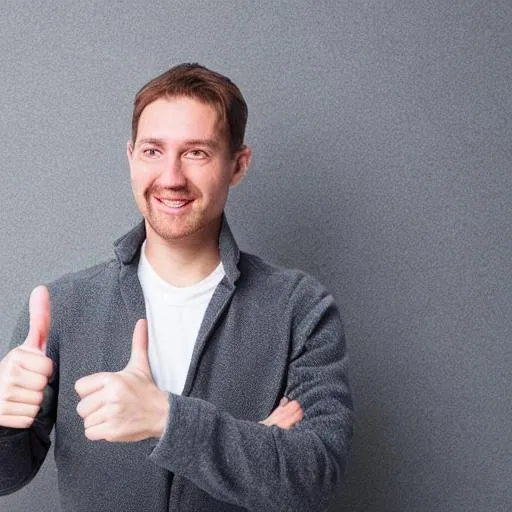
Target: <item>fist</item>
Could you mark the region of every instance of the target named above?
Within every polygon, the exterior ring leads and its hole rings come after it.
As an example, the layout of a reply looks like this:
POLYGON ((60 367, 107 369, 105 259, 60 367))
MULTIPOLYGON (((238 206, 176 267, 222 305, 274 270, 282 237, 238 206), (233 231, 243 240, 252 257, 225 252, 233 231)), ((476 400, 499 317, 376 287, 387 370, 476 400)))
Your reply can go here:
POLYGON ((0 426, 15 428, 29 428, 33 422, 40 409, 43 399, 43 392, 53 372, 53 361, 46 356, 46 345, 50 328, 50 307, 49 294, 47 288, 43 286, 37 286, 31 293, 29 304, 29 331, 27 337, 22 345, 10 351, 0 362, 0 426))
POLYGON ((75 389, 81 399, 77 407, 77 412, 83 419, 86 438, 92 441, 103 440, 114 442, 129 442, 138 441, 152 437, 158 438, 162 435, 167 419, 169 407, 168 402, 169 394, 158 389, 152 378, 147 352, 148 343, 147 332, 147 324, 145 320, 138 320, 132 338, 132 349, 130 361, 124 369, 115 373, 102 372, 83 377, 75 383, 75 389))

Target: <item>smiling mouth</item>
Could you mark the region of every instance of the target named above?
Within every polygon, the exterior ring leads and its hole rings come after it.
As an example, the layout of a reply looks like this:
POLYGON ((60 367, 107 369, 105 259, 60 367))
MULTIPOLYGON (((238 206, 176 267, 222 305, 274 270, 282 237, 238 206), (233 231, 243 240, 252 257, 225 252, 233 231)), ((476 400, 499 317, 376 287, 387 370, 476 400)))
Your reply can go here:
POLYGON ((181 208, 190 202, 192 201, 190 200, 176 199, 165 199, 163 198, 155 197, 159 202, 170 208, 177 209, 181 208))

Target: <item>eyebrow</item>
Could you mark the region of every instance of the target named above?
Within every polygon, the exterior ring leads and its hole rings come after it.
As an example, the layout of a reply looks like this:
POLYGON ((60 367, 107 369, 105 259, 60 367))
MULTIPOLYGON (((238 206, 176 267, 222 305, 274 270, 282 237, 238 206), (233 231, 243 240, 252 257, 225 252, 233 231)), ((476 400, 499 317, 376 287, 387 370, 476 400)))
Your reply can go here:
MULTIPOLYGON (((219 143, 212 139, 187 139, 181 142, 186 146, 199 146, 208 147, 212 149, 216 149, 219 147, 219 143)), ((164 139, 149 137, 151 138, 143 138, 136 141, 136 146, 139 146, 143 144, 153 144, 162 147, 166 145, 164 139)))

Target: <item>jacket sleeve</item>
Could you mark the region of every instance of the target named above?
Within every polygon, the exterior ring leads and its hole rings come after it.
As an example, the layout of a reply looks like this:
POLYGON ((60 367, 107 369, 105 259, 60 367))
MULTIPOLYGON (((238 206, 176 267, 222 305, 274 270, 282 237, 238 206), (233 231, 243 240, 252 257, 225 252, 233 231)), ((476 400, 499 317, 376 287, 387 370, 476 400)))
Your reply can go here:
POLYGON ((204 400, 171 394, 169 421, 165 432, 150 456, 155 463, 191 481, 217 499, 256 511, 320 511, 326 508, 334 490, 341 484, 352 436, 353 409, 347 377, 347 355, 341 320, 332 296, 322 292, 313 299, 303 295, 289 299, 299 304, 300 316, 294 323, 291 355, 289 361, 286 396, 299 401, 304 411, 304 419, 292 429, 286 430, 276 427, 267 427, 251 421, 237 419, 204 400))
MULTIPOLYGON (((27 429, 19 429, 4 427, 0 427, 0 496, 12 493, 29 483, 37 473, 45 458, 51 443, 49 436, 55 420, 55 398, 57 394, 57 377, 55 372, 48 385, 45 389, 42 406, 31 427, 27 429)), ((19 318, 9 345, 11 349, 22 344, 26 337, 29 325, 28 304, 26 304, 19 318)), ((55 361, 54 345, 49 338, 47 346, 48 355, 55 361)))

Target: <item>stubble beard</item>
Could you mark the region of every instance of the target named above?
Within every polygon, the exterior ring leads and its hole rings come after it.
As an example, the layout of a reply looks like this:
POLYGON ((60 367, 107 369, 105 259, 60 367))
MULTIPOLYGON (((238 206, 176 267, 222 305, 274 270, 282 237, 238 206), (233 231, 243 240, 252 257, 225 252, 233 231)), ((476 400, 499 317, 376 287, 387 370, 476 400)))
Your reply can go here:
MULTIPOLYGON (((201 230, 203 226, 203 222, 200 214, 193 209, 188 213, 180 215, 167 215, 155 208, 151 199, 155 195, 166 195, 159 192, 161 191, 149 190, 144 195, 144 205, 145 209, 144 216, 152 229, 161 239, 168 241, 174 241, 186 238, 201 230)), ((195 197, 187 190, 178 191, 181 197, 195 197)))

